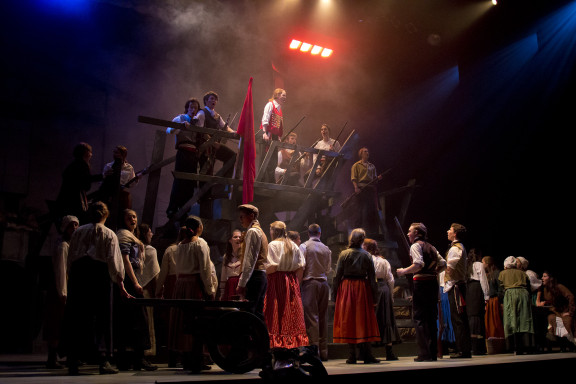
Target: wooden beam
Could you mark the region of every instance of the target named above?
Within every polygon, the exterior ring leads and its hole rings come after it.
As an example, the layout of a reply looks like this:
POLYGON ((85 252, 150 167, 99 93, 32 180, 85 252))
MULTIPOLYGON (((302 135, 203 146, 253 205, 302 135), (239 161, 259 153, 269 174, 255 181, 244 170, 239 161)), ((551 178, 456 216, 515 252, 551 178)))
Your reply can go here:
MULTIPOLYGON (((148 176, 145 198, 141 222, 152 225, 154 218, 155 209, 160 181, 161 171, 161 167, 151 171, 148 176)), ((161 163, 164 157, 164 151, 166 139, 166 133, 158 129, 155 134, 155 138, 151 162, 153 164, 161 163)))

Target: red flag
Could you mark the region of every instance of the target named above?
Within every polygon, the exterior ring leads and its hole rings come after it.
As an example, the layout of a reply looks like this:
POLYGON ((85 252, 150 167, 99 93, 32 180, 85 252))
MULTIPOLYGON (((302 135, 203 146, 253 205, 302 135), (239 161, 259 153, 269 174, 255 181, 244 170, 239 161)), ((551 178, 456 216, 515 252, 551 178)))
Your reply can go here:
POLYGON ((239 120, 237 132, 238 134, 243 136, 244 149, 243 162, 243 196, 242 198, 243 204, 249 203, 253 201, 254 193, 254 184, 256 169, 255 165, 256 155, 256 151, 254 129, 253 102, 252 99, 252 84, 253 78, 250 78, 247 93, 239 120))

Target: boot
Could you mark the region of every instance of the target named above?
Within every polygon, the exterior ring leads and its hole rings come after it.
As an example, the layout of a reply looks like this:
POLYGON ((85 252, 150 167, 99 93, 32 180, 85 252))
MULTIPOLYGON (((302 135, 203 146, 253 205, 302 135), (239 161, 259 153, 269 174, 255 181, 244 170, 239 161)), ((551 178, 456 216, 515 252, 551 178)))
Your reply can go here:
POLYGON ((357 361, 356 356, 356 345, 354 344, 348 344, 349 348, 349 357, 346 361, 347 364, 356 364, 357 361))
POLYGON ((394 353, 392 349, 392 345, 387 345, 385 346, 386 354, 386 360, 389 361, 394 360, 398 360, 398 358, 394 353))
POLYGON ((64 368, 64 366, 58 362, 56 348, 50 347, 49 346, 48 358, 46 363, 46 367, 49 369, 60 369, 64 368))
POLYGON ((380 363, 380 360, 375 358, 372 354, 371 348, 371 344, 368 342, 364 342, 366 343, 361 343, 361 348, 363 352, 363 358, 364 364, 375 364, 380 363))

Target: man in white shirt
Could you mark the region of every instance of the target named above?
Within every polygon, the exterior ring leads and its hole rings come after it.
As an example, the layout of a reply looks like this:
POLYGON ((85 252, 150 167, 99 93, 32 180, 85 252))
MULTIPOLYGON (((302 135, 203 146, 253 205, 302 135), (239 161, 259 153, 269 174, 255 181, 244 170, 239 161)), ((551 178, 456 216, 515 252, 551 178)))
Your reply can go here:
POLYGON ((241 271, 240 277, 237 288, 237 292, 241 300, 246 298, 251 304, 249 310, 264 321, 263 309, 265 296, 267 287, 267 280, 265 268, 265 263, 268 251, 268 241, 257 219, 259 212, 257 207, 249 204, 238 205, 239 220, 241 225, 247 229, 245 235, 240 251, 241 271))
MULTIPOLYGON (((286 90, 278 88, 273 91, 273 98, 269 100, 264 109, 260 128, 263 132, 262 137, 264 141, 269 144, 273 141, 279 141, 283 135, 283 124, 282 105, 284 105, 286 101, 286 90)), ((274 183, 275 181, 274 172, 277 165, 277 149, 270 155, 272 156, 268 167, 265 171, 265 177, 264 181, 274 183)))
POLYGON ((466 302, 467 258, 466 249, 460 240, 466 235, 466 228, 462 225, 457 223, 453 223, 447 233, 448 240, 450 240, 451 244, 446 257, 447 267, 445 278, 444 292, 448 293, 452 323, 455 337, 455 352, 449 357, 454 358, 471 358, 471 340, 469 324, 465 303, 466 302))

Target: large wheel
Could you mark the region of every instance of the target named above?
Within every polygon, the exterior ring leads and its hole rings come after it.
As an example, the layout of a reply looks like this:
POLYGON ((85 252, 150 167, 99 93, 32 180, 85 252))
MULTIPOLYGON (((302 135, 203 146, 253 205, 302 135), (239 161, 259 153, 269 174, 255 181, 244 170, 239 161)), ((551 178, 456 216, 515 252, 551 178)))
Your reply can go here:
POLYGON ((213 325, 211 334, 208 341, 208 346, 211 358, 217 365, 227 372, 236 373, 245 373, 262 366, 263 362, 269 351, 269 338, 266 325, 256 316, 251 313, 242 311, 235 311, 226 313, 218 318, 213 325))

